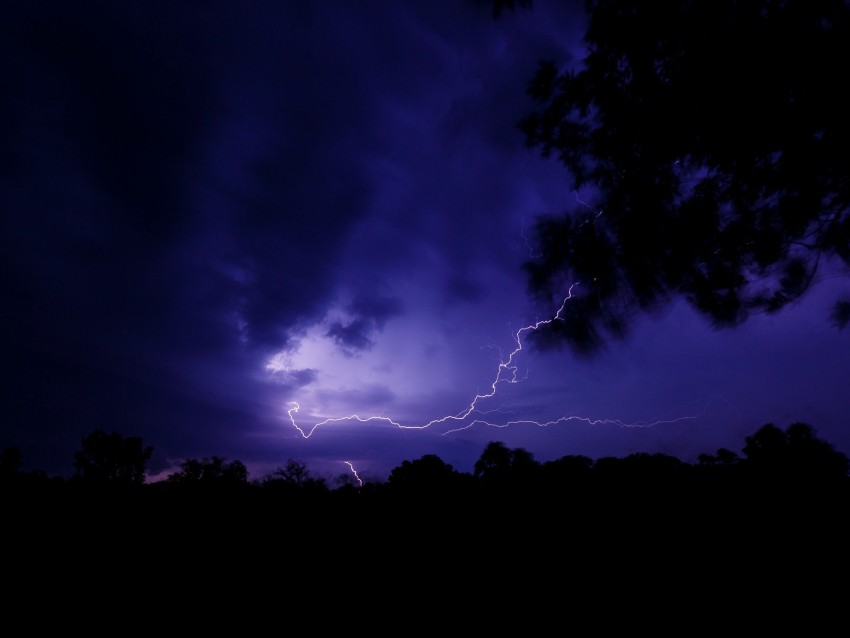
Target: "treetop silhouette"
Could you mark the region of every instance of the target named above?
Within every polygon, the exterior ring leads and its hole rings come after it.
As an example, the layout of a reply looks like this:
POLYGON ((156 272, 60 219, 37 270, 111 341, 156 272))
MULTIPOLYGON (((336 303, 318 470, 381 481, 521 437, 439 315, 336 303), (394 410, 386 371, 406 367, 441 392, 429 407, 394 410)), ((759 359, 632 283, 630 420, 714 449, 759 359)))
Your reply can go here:
MULTIPOLYGON (((850 59, 850 6, 845 2, 684 2, 644 3, 633 0, 587 1, 586 57, 577 69, 543 61, 527 90, 537 107, 519 123, 529 146, 564 163, 574 181, 577 201, 567 215, 541 218, 534 229, 534 256, 526 265, 530 289, 548 303, 560 304, 570 283, 580 282, 560 321, 546 327, 548 337, 557 343, 563 340, 580 352, 591 353, 613 338, 624 337, 635 314, 661 308, 680 297, 719 327, 737 326, 755 312, 776 312, 803 296, 826 264, 850 267, 850 128, 850 99, 836 71, 842 60, 850 59)), ((850 300, 835 304, 831 318, 841 328, 850 321, 850 300)))
POLYGON ((132 436, 126 437, 116 432, 107 433, 101 429, 97 429, 81 440, 81 448, 74 454, 75 479, 87 482, 140 485, 145 482, 147 465, 153 451, 152 446, 145 447, 141 437, 132 436))
POLYGON ((208 484, 243 485, 248 483, 248 471, 245 465, 239 460, 228 461, 223 457, 214 455, 200 459, 186 459, 180 464, 181 469, 169 475, 166 480, 171 483, 186 484, 208 484))

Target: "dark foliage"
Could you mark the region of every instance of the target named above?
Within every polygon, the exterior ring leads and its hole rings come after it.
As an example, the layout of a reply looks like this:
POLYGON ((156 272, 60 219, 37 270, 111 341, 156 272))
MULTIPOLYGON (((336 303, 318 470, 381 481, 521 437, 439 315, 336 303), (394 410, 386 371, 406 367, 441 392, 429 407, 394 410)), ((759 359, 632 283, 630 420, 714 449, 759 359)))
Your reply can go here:
POLYGON ((329 489, 326 480, 313 474, 304 462, 294 459, 289 459, 286 463, 262 479, 260 483, 263 487, 272 490, 285 491, 289 493, 314 493, 325 492, 329 489))
POLYGON ((456 470, 436 455, 430 454, 423 456, 419 459, 411 461, 403 461, 401 465, 393 469, 387 480, 387 487, 392 491, 405 495, 426 493, 435 493, 445 495, 450 494, 451 490, 462 489, 467 485, 469 476, 456 470))
MULTIPOLYGON (((581 352, 591 353, 612 337, 623 337, 636 313, 662 308, 676 298, 683 298, 718 327, 736 326, 755 312, 776 312, 805 294, 824 264, 850 265, 850 125, 850 96, 837 74, 840 60, 850 59, 850 4, 845 2, 763 1, 674 2, 652 3, 612 0, 587 2, 586 56, 579 68, 565 68, 552 61, 542 62, 528 90, 538 107, 520 122, 529 146, 563 162, 583 200, 564 216, 543 218, 536 225, 534 258, 526 265, 531 290, 556 307, 572 283, 579 283, 561 321, 550 324, 548 337, 555 343, 565 341, 581 352)), ((831 318, 840 327, 847 325, 848 301, 838 301, 831 318)))
POLYGON ((181 463, 181 470, 171 474, 166 478, 168 482, 180 484, 214 484, 225 485, 248 484, 248 470, 242 462, 237 460, 228 462, 225 458, 215 455, 209 458, 197 459, 187 459, 181 463))
POLYGON ((102 430, 96 430, 82 440, 80 449, 74 456, 75 478, 85 482, 142 485, 146 477, 146 467, 154 448, 144 446, 141 437, 125 437, 117 432, 107 433, 102 430))
MULTIPOLYGON (((267 476, 251 481, 243 463, 216 456, 185 461, 167 480, 143 485, 126 479, 127 473, 114 470, 113 456, 92 451, 125 449, 116 443, 136 440, 96 433, 84 439, 88 470, 70 480, 20 471, 20 454, 12 448, 2 456, 0 487, 12 526, 68 527, 98 535, 152 532, 163 521, 181 533, 180 542, 191 545, 196 534, 220 536, 230 534, 250 545, 249 534, 272 544, 280 533, 288 538, 327 534, 330 529, 346 530, 346 539, 369 544, 386 533, 442 537, 441 544, 466 530, 509 535, 567 527, 574 538, 590 538, 626 526, 630 534, 659 533, 661 524, 693 534, 716 533, 730 521, 763 527, 803 520, 814 529, 844 530, 842 521, 850 521, 849 458, 819 437, 809 424, 795 423, 784 429, 768 423, 746 438, 741 454, 722 448, 714 454, 701 454, 693 464, 665 454, 634 453, 622 458, 570 455, 540 463, 526 450, 495 441, 486 446, 471 473, 460 472, 432 453, 394 468, 386 482, 344 483, 333 489, 302 462, 292 459, 267 476)), ((148 449, 132 444, 133 458, 146 457, 148 449)))
MULTIPOLYGON (((156 597, 176 596, 177 591, 216 591, 220 599, 243 589, 261 574, 289 574, 304 601, 335 581, 354 600, 366 584, 382 592, 390 582, 393 595, 420 599, 434 587, 433 574, 445 571, 471 577, 475 592, 514 593, 517 587, 538 599, 537 578, 545 577, 543 590, 562 594, 574 582, 598 592, 612 586, 693 593, 693 586, 716 588, 721 574, 724 596, 738 585, 745 599, 757 582, 784 587, 821 582, 823 569, 841 574, 850 524, 847 459, 802 424, 782 430, 768 424, 748 438, 742 455, 720 450, 693 465, 662 454, 635 453, 624 458, 593 459, 573 455, 540 463, 524 450, 493 442, 484 449, 474 474, 459 472, 433 454, 400 464, 385 483, 346 484, 332 490, 299 461, 288 462, 276 473, 257 481, 223 479, 230 464, 216 457, 186 464, 181 473, 194 478, 139 485, 58 479, 12 471, 0 474, 4 538, 11 553, 7 563, 24 566, 9 573, 11 581, 44 587, 78 572, 94 580, 78 587, 88 603, 99 589, 124 598, 143 584, 147 597, 153 581, 156 597)), ((279 590, 291 600, 292 585, 279 590)))

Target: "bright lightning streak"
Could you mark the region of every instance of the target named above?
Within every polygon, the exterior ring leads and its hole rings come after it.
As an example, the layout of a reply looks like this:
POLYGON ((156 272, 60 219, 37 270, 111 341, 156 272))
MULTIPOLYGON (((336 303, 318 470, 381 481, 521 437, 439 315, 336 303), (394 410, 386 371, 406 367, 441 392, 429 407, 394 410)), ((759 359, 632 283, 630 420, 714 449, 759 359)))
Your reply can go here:
POLYGON ((476 425, 485 425, 497 428, 506 428, 517 425, 533 425, 543 428, 572 421, 580 421, 592 425, 615 425, 625 428, 647 428, 665 424, 670 424, 687 420, 693 420, 698 418, 706 412, 708 404, 697 414, 662 420, 635 422, 627 422, 617 419, 592 419, 587 417, 567 416, 545 422, 524 419, 505 422, 500 424, 481 419, 477 419, 464 426, 447 431, 442 434, 446 435, 468 429, 476 425))
POLYGON ((363 481, 359 476, 355 468, 351 462, 346 460, 347 461, 343 461, 343 463, 347 464, 355 478, 358 482, 360 487, 364 486, 363 485, 363 481))
MULTIPOLYGON (((500 383, 516 384, 522 381, 518 376, 518 367, 514 363, 514 359, 524 350, 523 337, 557 320, 561 320, 566 305, 573 295, 573 290, 580 283, 574 283, 569 288, 567 294, 557 312, 551 318, 537 321, 521 328, 514 335, 515 347, 504 360, 500 362, 495 376, 488 392, 476 394, 467 407, 458 413, 437 418, 421 425, 405 425, 385 416, 362 417, 356 414, 346 416, 327 418, 306 429, 298 425, 294 416, 300 409, 298 402, 291 402, 287 413, 292 426, 307 440, 320 426, 341 422, 356 421, 360 423, 383 422, 401 429, 422 430, 439 424, 464 423, 472 413, 483 414, 499 411, 495 410, 484 411, 478 408, 479 403, 495 396, 500 383)), ((542 428, 572 421, 579 421, 592 425, 615 425, 625 428, 644 428, 696 419, 704 414, 708 406, 707 404, 700 413, 693 415, 661 420, 628 423, 617 419, 594 419, 576 416, 566 416, 544 422, 529 420, 515 420, 499 423, 479 418, 442 432, 442 436, 468 429, 476 425, 504 428, 519 425, 534 425, 542 428)), ((354 469, 349 462, 345 461, 353 471, 354 469)))

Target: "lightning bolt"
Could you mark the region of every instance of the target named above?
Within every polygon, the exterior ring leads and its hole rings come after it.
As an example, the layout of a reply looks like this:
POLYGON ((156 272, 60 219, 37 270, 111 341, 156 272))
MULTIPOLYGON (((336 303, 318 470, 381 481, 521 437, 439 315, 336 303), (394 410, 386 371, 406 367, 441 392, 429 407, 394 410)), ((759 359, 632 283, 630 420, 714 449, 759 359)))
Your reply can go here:
POLYGON ((355 478, 358 482, 360 487, 364 486, 363 485, 363 481, 359 476, 352 462, 345 460, 347 461, 343 461, 350 469, 355 478))
POLYGON ((296 421, 295 416, 301 408, 298 402, 291 402, 287 413, 292 426, 307 440, 320 427, 334 423, 355 421, 361 423, 382 422, 400 429, 421 430, 442 424, 461 424, 442 432, 443 436, 481 425, 499 428, 505 428, 521 425, 532 425, 543 428, 573 421, 579 421, 592 425, 615 425, 625 428, 644 428, 696 419, 703 415, 714 397, 710 399, 699 413, 680 417, 650 421, 628 422, 617 419, 595 419, 577 416, 566 416, 543 422, 526 419, 513 420, 500 423, 481 418, 466 422, 473 413, 481 415, 500 411, 495 409, 486 411, 479 409, 478 404, 495 396, 499 385, 504 383, 515 384, 525 379, 518 378, 518 367, 513 361, 524 349, 523 338, 528 335, 553 322, 561 319, 566 305, 573 296, 573 290, 581 284, 575 283, 569 287, 566 296, 555 314, 548 319, 538 320, 517 330, 513 335, 516 346, 505 359, 500 361, 494 378, 487 392, 477 394, 463 410, 456 414, 440 417, 419 425, 402 424, 386 416, 375 416, 363 417, 357 414, 327 418, 306 429, 301 427, 296 421))
POLYGON ((509 383, 514 384, 520 381, 517 377, 518 368, 513 362, 515 357, 524 349, 522 338, 526 333, 533 332, 554 321, 560 319, 568 301, 572 298, 572 290, 580 284, 576 283, 571 285, 563 302, 558 310, 552 318, 538 321, 519 329, 513 336, 517 346, 508 356, 506 360, 500 362, 494 379, 490 386, 490 391, 482 394, 476 394, 474 398, 466 408, 457 414, 444 416, 430 421, 421 425, 406 425, 399 423, 388 417, 378 416, 362 417, 356 414, 340 417, 332 417, 316 423, 310 428, 306 430, 298 425, 294 416, 300 409, 300 404, 291 401, 290 407, 287 411, 291 424, 305 439, 310 437, 320 426, 345 421, 356 421, 362 423, 378 421, 386 423, 402 429, 413 429, 417 430, 426 429, 438 424, 450 422, 462 422, 471 414, 477 410, 478 402, 495 396, 499 383, 509 383))

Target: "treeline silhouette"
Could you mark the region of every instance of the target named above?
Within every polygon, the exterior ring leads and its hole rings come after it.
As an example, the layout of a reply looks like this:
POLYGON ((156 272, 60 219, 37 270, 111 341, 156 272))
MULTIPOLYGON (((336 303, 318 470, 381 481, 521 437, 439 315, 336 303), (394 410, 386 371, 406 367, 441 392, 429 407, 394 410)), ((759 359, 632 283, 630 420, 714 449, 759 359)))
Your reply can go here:
POLYGON ((670 499, 685 490, 692 496, 714 492, 728 496, 748 490, 788 495, 800 491, 845 490, 849 484, 850 460, 806 423, 795 423, 784 429, 768 423, 746 438, 740 454, 725 448, 699 455, 694 464, 667 454, 638 452, 622 457, 591 458, 583 455, 569 455, 541 463, 525 448, 511 448, 500 441, 490 441, 475 464, 473 473, 459 471, 434 453, 403 462, 393 469, 386 480, 359 482, 351 472, 330 478, 313 473, 303 461, 291 459, 267 475, 252 479, 244 463, 219 456, 187 459, 163 481, 147 482, 147 465, 154 448, 144 445, 141 438, 96 430, 82 440, 80 449, 74 454, 74 473, 72 477, 48 476, 44 471, 21 471, 22 457, 19 448, 7 447, 0 458, 0 485, 5 493, 34 492, 61 494, 145 493, 161 498, 235 494, 241 496, 269 494, 274 500, 383 501, 436 500, 443 504, 474 499, 516 497, 530 502, 542 498, 552 504, 557 497, 575 498, 602 493, 624 500, 670 499))
POLYGON ((493 441, 486 445, 471 472, 459 471, 433 453, 399 464, 384 481, 357 482, 351 474, 331 479, 317 475, 303 462, 292 458, 270 474, 253 479, 242 462, 217 456, 187 460, 163 481, 145 482, 145 467, 152 451, 138 438, 97 431, 82 440, 71 478, 21 471, 21 453, 7 447, 0 462, 0 492, 5 546, 45 573, 83 573, 96 565, 104 580, 180 565, 181 575, 208 574, 213 583, 218 570, 278 570, 293 583, 302 572, 289 573, 308 563, 336 578, 350 573, 388 582, 451 567, 486 576, 489 586, 510 575, 530 578, 541 571, 581 580, 580 572, 604 580, 599 561, 641 577, 662 572, 691 582, 713 575, 736 585, 734 574, 756 574, 761 582, 790 568, 812 575, 845 553, 850 526, 849 458, 819 437, 811 426, 797 422, 783 429, 768 423, 747 438, 740 453, 723 448, 689 463, 667 454, 641 453, 595 459, 575 454, 540 463, 529 451, 493 441))

